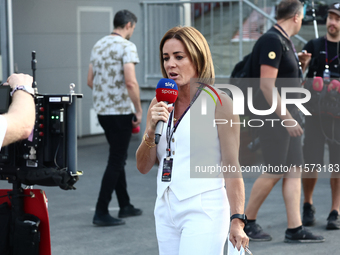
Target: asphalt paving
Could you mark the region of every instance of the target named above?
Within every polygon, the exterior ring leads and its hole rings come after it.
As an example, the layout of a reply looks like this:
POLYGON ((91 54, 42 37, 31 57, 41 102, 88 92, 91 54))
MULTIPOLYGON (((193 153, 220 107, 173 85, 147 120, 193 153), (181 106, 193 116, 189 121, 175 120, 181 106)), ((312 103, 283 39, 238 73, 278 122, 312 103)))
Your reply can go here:
MULTIPOLYGON (((78 168, 85 173, 74 186, 78 189, 68 191, 62 190, 58 187, 47 187, 35 186, 35 188, 43 189, 46 193, 48 200, 52 255, 62 255, 66 254, 81 255, 157 255, 158 253, 153 211, 156 197, 156 179, 157 169, 156 165, 147 175, 140 174, 136 168, 135 152, 140 142, 140 136, 134 135, 130 143, 128 159, 126 165, 126 171, 129 195, 134 206, 143 210, 143 214, 137 217, 125 218, 126 225, 110 227, 98 227, 92 224, 92 220, 101 180, 106 165, 108 154, 108 145, 103 135, 78 139, 78 168)), ((318 179, 314 194, 314 204, 316 208, 316 226, 308 228, 314 232, 323 235, 326 239, 325 243, 307 244, 288 244, 283 242, 287 223, 284 203, 281 190, 281 181, 275 186, 260 209, 257 220, 264 230, 272 235, 273 240, 269 242, 250 242, 250 249, 254 255, 263 254, 276 254, 280 255, 301 254, 340 254, 340 230, 329 231, 325 229, 331 205, 331 192, 328 178, 318 179)), ((247 203, 255 178, 245 178, 246 201, 247 203)), ((119 207, 114 194, 109 210, 112 216, 117 217, 119 207)), ((0 184, 0 188, 11 188, 11 185, 3 180, 0 184)))

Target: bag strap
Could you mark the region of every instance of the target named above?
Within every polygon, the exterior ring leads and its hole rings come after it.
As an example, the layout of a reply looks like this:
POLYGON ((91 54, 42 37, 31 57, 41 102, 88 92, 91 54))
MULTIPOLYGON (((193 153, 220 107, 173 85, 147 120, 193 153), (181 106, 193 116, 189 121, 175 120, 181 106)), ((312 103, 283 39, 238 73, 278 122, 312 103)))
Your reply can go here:
POLYGON ((283 52, 285 52, 289 49, 288 48, 285 41, 283 40, 282 36, 281 36, 278 34, 274 32, 268 31, 267 34, 274 34, 278 36, 276 37, 278 37, 280 41, 282 46, 283 52))

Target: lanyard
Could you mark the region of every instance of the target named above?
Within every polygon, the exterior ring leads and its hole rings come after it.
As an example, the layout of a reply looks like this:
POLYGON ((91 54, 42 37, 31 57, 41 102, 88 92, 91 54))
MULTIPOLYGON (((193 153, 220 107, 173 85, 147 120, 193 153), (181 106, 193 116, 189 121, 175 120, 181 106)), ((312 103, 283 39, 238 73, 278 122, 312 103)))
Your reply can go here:
POLYGON ((202 84, 201 84, 195 95, 191 101, 189 105, 173 127, 171 130, 171 126, 174 109, 173 110, 170 114, 169 120, 168 122, 166 134, 167 144, 167 150, 166 148, 167 153, 167 157, 170 157, 171 155, 171 139, 179 124, 192 105, 196 100, 200 94, 202 90, 202 88, 206 85, 202 84))
MULTIPOLYGON (((326 62, 326 65, 329 66, 328 63, 328 52, 327 43, 327 39, 325 35, 325 46, 326 60, 325 58, 326 62)), ((339 57, 338 56, 337 54, 336 56, 329 61, 329 63, 330 63, 339 57)))
POLYGON ((115 32, 112 32, 111 35, 116 35, 122 37, 121 35, 115 32))
POLYGON ((298 55, 297 53, 294 45, 290 38, 283 28, 278 24, 276 23, 275 25, 287 36, 293 49, 295 56, 296 59, 298 64, 299 70, 299 74, 302 79, 303 75, 301 64, 299 60, 298 55))

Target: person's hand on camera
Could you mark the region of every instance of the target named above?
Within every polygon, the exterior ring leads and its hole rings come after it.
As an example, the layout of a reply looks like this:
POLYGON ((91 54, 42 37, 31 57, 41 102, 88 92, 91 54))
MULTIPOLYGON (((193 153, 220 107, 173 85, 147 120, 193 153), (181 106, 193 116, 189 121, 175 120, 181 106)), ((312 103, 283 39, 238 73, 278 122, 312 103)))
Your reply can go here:
POLYGON ((33 81, 33 77, 29 75, 20 73, 21 74, 12 74, 12 75, 8 77, 7 82, 8 83, 4 83, 4 85, 8 85, 13 89, 17 86, 21 85, 30 86, 31 88, 33 81))
MULTIPOLYGON (((7 112, 4 116, 7 123, 7 127, 6 134, 4 138, 2 146, 6 146, 17 141, 22 140, 28 138, 32 131, 34 127, 35 119, 35 104, 33 98, 29 93, 23 92, 13 93, 12 101, 7 112)), ((7 85, 14 89, 18 86, 24 86, 31 87, 33 82, 33 78, 29 75, 25 74, 13 74, 7 78, 7 82, 3 85, 7 85)))

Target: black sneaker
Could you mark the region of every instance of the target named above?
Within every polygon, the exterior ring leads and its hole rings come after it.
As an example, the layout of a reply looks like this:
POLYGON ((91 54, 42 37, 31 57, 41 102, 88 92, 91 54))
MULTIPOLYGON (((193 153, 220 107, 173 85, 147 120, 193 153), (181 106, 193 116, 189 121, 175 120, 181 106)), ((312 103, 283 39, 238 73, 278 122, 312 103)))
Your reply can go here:
POLYGON ((117 219, 113 217, 108 213, 102 214, 103 213, 98 213, 96 212, 93 219, 93 224, 100 226, 114 226, 121 225, 125 224, 125 221, 120 219, 117 219))
POLYGON ((308 203, 304 203, 303 208, 303 216, 302 220, 303 226, 313 226, 315 223, 315 219, 314 215, 316 210, 315 211, 315 207, 311 204, 307 202, 308 203))
POLYGON ((335 230, 340 229, 340 220, 339 213, 335 210, 333 210, 329 215, 327 219, 328 223, 327 224, 326 229, 331 230, 335 230))
POLYGON ((251 241, 271 241, 272 239, 272 238, 269 234, 264 232, 259 224, 255 223, 247 223, 247 224, 244 229, 245 232, 251 241))
POLYGON ((138 216, 142 214, 142 210, 137 208, 133 208, 135 207, 132 205, 128 205, 130 206, 126 206, 120 209, 118 215, 119 218, 122 218, 134 216, 138 216))
POLYGON ((285 242, 288 243, 317 243, 324 242, 325 240, 323 236, 317 236, 313 234, 308 230, 306 228, 302 227, 301 229, 296 232, 297 233, 292 234, 287 230, 286 230, 284 243, 285 242))

